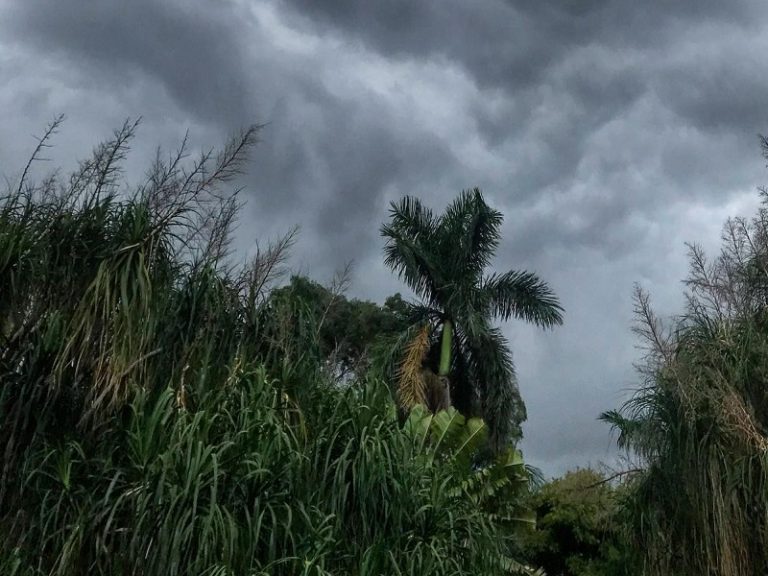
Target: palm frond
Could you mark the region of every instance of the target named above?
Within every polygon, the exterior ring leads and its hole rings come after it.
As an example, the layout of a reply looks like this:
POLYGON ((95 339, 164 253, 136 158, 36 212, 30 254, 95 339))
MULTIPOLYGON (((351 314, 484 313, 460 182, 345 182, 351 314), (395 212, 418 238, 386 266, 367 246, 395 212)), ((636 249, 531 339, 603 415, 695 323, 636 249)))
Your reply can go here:
POLYGON ((489 207, 485 202, 479 189, 464 190, 447 208, 445 212, 440 218, 438 224, 442 257, 451 268, 453 278, 470 277, 477 283, 482 272, 490 263, 500 241, 500 228, 504 218, 501 213, 489 207))
POLYGON ((468 351, 467 359, 474 377, 480 390, 482 413, 490 428, 492 445, 498 450, 508 442, 518 440, 521 436, 520 424, 526 419, 525 405, 519 393, 514 365, 507 341, 499 328, 489 326, 480 316, 474 315, 462 319, 463 336, 466 340, 468 351))
POLYGON ((431 211, 422 205, 418 199, 406 196, 398 203, 392 203, 390 209, 390 222, 382 226, 381 234, 387 241, 385 247, 385 265, 391 269, 418 295, 428 301, 432 301, 445 283, 445 276, 441 268, 441 262, 434 250, 437 239, 437 221, 431 211))
POLYGON ((510 271, 503 274, 492 274, 484 280, 480 292, 480 300, 483 305, 487 305, 490 313, 504 320, 508 320, 514 317, 547 328, 563 323, 563 309, 557 297, 548 285, 532 273, 524 271, 510 271))
POLYGON ((563 309, 550 287, 532 273, 512 271, 483 277, 484 270, 489 266, 500 241, 501 213, 488 206, 478 188, 463 191, 437 219, 417 201, 409 196, 391 208, 391 222, 381 229, 386 240, 385 263, 425 302, 418 314, 436 325, 451 323, 457 335, 450 347, 450 354, 441 351, 441 357, 451 361, 450 383, 452 399, 466 416, 479 411, 492 427, 501 426, 492 436, 497 447, 506 440, 520 437, 519 423, 524 418, 525 410, 516 385, 511 357, 501 333, 489 324, 494 317, 506 320, 518 318, 546 328, 561 324, 563 309))

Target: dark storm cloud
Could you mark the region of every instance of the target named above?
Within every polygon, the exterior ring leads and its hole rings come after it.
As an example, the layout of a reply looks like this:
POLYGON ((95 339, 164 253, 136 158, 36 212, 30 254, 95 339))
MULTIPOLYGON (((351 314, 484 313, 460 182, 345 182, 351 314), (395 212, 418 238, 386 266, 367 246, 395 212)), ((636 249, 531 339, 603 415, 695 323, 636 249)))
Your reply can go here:
POLYGON ((254 153, 247 186, 254 196, 248 210, 269 214, 269 219, 281 218, 284 229, 296 222, 311 236, 315 230, 324 236, 319 260, 326 256, 337 260, 330 267, 366 256, 377 236, 383 208, 380 192, 397 180, 398 194, 407 193, 409 180, 424 180, 454 160, 441 141, 418 132, 404 137, 394 129, 386 110, 377 110, 375 98, 362 99, 329 94, 322 82, 312 74, 312 63, 301 63, 275 50, 265 55, 261 50, 272 48, 257 40, 248 55, 253 30, 260 26, 248 12, 230 3, 201 4, 185 9, 183 4, 141 0, 137 2, 50 1, 35 4, 19 3, 8 13, 8 32, 19 42, 30 43, 46 54, 61 55, 68 65, 87 67, 95 77, 119 84, 132 82, 134 71, 148 76, 165 88, 178 104, 201 120, 220 126, 223 134, 256 119, 268 122, 261 135, 267 143, 254 153))
POLYGON ((600 0, 558 0, 551 2, 488 0, 481 2, 463 2, 459 0, 425 0, 418 2, 403 0, 375 3, 361 3, 354 0, 282 0, 313 28, 319 22, 329 29, 348 34, 376 50, 397 57, 413 58, 444 57, 459 63, 481 82, 496 85, 501 84, 519 89, 539 80, 549 67, 557 64, 563 56, 575 48, 597 42, 613 46, 648 46, 652 42, 672 42, 680 31, 693 23, 713 21, 749 27, 755 13, 763 13, 757 1, 741 0, 726 3, 715 0, 696 1, 658 0, 644 2, 600 0))
POLYGON ((95 2, 87 0, 44 0, 37 2, 13 2, 5 15, 4 34, 14 37, 16 41, 35 45, 48 57, 62 56, 70 67, 92 66, 96 82, 109 81, 117 91, 131 82, 130 70, 136 70, 150 75, 193 113, 207 120, 226 121, 229 129, 242 123, 248 109, 246 85, 251 81, 243 74, 245 63, 238 13, 232 4, 194 4, 174 1, 132 0, 106 0, 95 2))
POLYGON ((387 210, 381 194, 389 187, 394 187, 399 195, 408 193, 455 160, 441 141, 422 135, 412 135, 408 138, 397 137, 386 118, 372 114, 368 106, 360 103, 342 103, 330 100, 323 104, 323 128, 309 133, 299 125, 287 133, 275 134, 282 118, 294 112, 290 109, 278 111, 263 134, 266 145, 254 155, 254 186, 263 191, 272 190, 273 194, 260 194, 253 198, 253 209, 263 208, 272 214, 281 214, 283 219, 300 217, 306 224, 305 211, 311 204, 313 210, 310 232, 322 237, 322 243, 314 245, 320 260, 341 262, 366 258, 378 243, 378 229, 387 210), (325 151, 320 158, 316 156, 319 150, 325 151))
POLYGON ((737 129, 754 133, 758 126, 764 131, 768 114, 764 99, 768 90, 768 64, 764 56, 765 43, 756 43, 754 34, 746 34, 733 37, 730 43, 707 46, 705 38, 700 39, 700 52, 687 59, 674 62, 659 75, 658 88, 660 96, 681 119, 710 133, 714 137, 723 132, 729 132, 737 129), (755 120, 761 121, 757 126, 755 120))
POLYGON ((635 355, 629 330, 632 282, 641 281, 671 313, 680 302, 678 281, 684 274, 684 241, 713 239, 728 212, 749 207, 750 191, 765 179, 755 134, 768 131, 768 32, 768 7, 759 0, 563 0, 550 2, 434 0, 375 2, 306 0, 240 1, 44 0, 0 4, 0 102, 10 118, 0 130, 0 164, 17 158, 18 134, 36 133, 54 113, 65 112, 73 118, 60 137, 83 153, 125 116, 145 115, 150 138, 135 151, 146 157, 157 142, 172 146, 188 127, 196 145, 211 144, 248 122, 266 122, 245 179, 248 202, 240 224, 240 246, 302 226, 295 265, 323 280, 349 260, 357 261, 356 296, 380 298, 402 287, 383 269, 378 228, 386 217, 388 201, 414 193, 439 211, 460 189, 479 185, 506 217, 497 263, 500 270, 516 267, 537 270, 561 295, 567 311, 566 326, 552 334, 516 325, 508 326, 529 414, 525 445, 532 460, 553 474, 568 466, 611 457, 608 429, 595 421, 599 411, 617 406, 632 380, 631 362, 635 355))
MULTIPOLYGON (((752 136, 768 120, 762 104, 768 92, 768 65, 760 56, 763 52, 750 40, 760 33, 765 11, 759 2, 685 2, 666 0, 639 3, 626 1, 501 2, 394 2, 366 4, 348 1, 287 0, 305 26, 316 27, 318 20, 329 35, 335 32, 397 59, 443 59, 459 66, 490 95, 497 89, 508 97, 501 109, 485 106, 481 99, 470 112, 489 149, 499 149, 505 142, 525 138, 535 150, 530 162, 515 173, 515 205, 551 187, 570 188, 578 175, 577 170, 589 153, 589 139, 606 124, 630 114, 642 98, 658 98, 657 109, 636 121, 654 123, 653 116, 668 110, 677 116, 674 123, 695 130, 752 136), (536 126, 536 111, 547 118, 548 126, 536 126)), ((665 161, 664 169, 672 178, 688 176, 702 166, 665 161)), ((622 147, 632 139, 631 128, 617 135, 613 147, 622 147)), ((722 180, 723 170, 708 162, 704 171, 722 180)), ((748 155, 755 140, 743 139, 738 153, 748 155)), ((657 150, 637 151, 655 160, 657 150)), ((624 220, 622 211, 615 214, 617 220, 624 220)))

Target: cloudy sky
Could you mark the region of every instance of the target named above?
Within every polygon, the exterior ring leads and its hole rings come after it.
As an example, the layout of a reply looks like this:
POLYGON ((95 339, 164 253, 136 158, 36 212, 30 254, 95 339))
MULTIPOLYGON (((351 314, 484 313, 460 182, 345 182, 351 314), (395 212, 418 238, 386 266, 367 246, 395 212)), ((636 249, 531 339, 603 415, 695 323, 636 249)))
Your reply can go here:
POLYGON ((267 123, 247 168, 247 205, 241 217, 237 246, 242 253, 298 224, 302 230, 291 265, 325 282, 348 261, 356 263, 351 295, 378 300, 402 288, 382 265, 382 242, 377 233, 390 201, 412 193, 439 210, 463 188, 481 186, 490 203, 505 213, 504 240, 496 262, 497 269, 522 268, 538 272, 559 294, 567 312, 565 326, 549 334, 514 323, 507 326, 529 415, 524 446, 527 458, 550 476, 574 466, 614 460, 610 430, 595 419, 601 411, 618 406, 636 380, 631 363, 639 356, 630 332, 633 282, 650 290, 661 313, 679 311, 688 240, 716 249, 722 222, 728 215, 749 214, 757 204, 756 186, 768 181, 756 134, 768 132, 768 6, 764 0, 472 0, 387 0, 0 0, 0 175, 14 179, 46 123, 61 112, 68 118, 49 156, 67 168, 127 117, 144 116, 127 172, 138 177, 158 144, 172 148, 188 129, 194 146, 218 143, 245 124, 267 123))

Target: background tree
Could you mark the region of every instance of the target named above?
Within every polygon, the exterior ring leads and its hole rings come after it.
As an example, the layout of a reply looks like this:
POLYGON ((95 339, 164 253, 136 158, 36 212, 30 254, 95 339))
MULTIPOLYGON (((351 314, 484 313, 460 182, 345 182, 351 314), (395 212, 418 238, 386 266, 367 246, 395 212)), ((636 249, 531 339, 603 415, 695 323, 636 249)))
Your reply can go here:
MULTIPOLYGON (((292 324, 296 330, 310 324, 316 333, 317 347, 314 351, 318 362, 325 362, 336 377, 343 379, 354 372, 363 373, 370 364, 372 355, 388 341, 406 331, 408 327, 407 308, 399 294, 389 297, 382 306, 370 301, 347 298, 340 289, 333 286, 328 288, 304 276, 292 276, 288 284, 272 291, 267 302, 272 314, 279 314, 278 310, 283 309, 289 311, 278 325, 284 327, 292 324)), ((295 337, 300 341, 306 340, 302 334, 296 332, 295 337)))
MULTIPOLYGON (((500 329, 492 324, 493 319, 508 320, 518 318, 546 328, 562 323, 562 309, 552 290, 532 272, 510 271, 502 274, 486 273, 500 241, 501 213, 489 207, 478 189, 462 192, 441 216, 436 216, 417 199, 408 196, 390 207, 390 222, 380 230, 386 239, 385 262, 421 299, 420 303, 412 305, 410 317, 414 323, 428 327, 428 345, 421 344, 425 365, 442 380, 449 380, 452 403, 465 415, 480 414, 489 423, 493 444, 498 447, 508 440, 521 437, 520 424, 525 418, 525 406, 520 397, 508 344, 500 329)), ((406 403, 424 401, 427 391, 423 389, 424 379, 402 379, 406 403)), ((412 349, 411 358, 419 359, 420 355, 412 349)))
POLYGON ((562 477, 546 483, 532 494, 530 505, 536 512, 537 522, 535 531, 525 532, 521 545, 521 555, 534 565, 541 566, 549 576, 631 576, 640 574, 639 566, 624 535, 622 511, 619 504, 626 490, 624 486, 614 486, 600 473, 591 469, 581 469, 568 472, 562 477))

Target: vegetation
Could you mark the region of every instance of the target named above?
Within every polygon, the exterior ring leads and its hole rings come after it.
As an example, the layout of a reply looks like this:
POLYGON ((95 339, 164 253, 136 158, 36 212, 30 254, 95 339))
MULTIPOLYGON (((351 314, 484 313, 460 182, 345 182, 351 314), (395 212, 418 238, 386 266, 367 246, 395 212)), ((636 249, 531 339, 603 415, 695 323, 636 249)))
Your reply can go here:
POLYGON ((537 530, 524 533, 521 546, 524 553, 531 564, 542 567, 549 576, 631 576, 639 574, 633 553, 624 535, 622 502, 626 492, 626 486, 614 486, 602 474, 590 469, 578 469, 544 485, 531 496, 531 505, 537 513, 537 530))
MULTIPOLYGON (((340 379, 356 374, 363 374, 381 355, 386 353, 394 340, 409 328, 407 304, 398 293, 388 298, 382 307, 373 302, 346 298, 343 293, 346 273, 342 273, 335 281, 330 289, 306 277, 292 276, 288 285, 275 289, 270 293, 268 309, 272 315, 276 310, 295 311, 296 305, 302 308, 304 316, 309 315, 311 325, 316 326, 317 361, 326 363, 327 367, 340 379)), ((289 312, 279 321, 282 326, 292 325, 298 329, 301 323, 298 315, 289 312)))
MULTIPOLYGON (((713 576, 760 575, 768 573, 768 391, 768 299, 768 197, 763 192, 763 203, 754 219, 730 219, 725 226, 721 253, 710 262, 699 247, 691 246, 686 310, 667 328, 653 312, 647 294, 638 289, 636 296, 637 332, 646 344, 647 356, 641 369, 645 383, 622 409, 603 416, 619 430, 619 444, 640 456, 646 470, 633 484, 632 497, 627 506, 629 528, 639 551, 643 551, 645 573, 653 576, 688 575, 713 576)), ((768 158, 768 142, 763 140, 764 152, 768 158)))
MULTIPOLYGON (((340 378, 331 352, 342 366, 353 366, 377 345, 377 337, 400 329, 402 301, 395 297, 385 307, 334 299, 312 282, 296 278, 284 289, 272 289, 292 237, 284 238, 239 267, 226 256, 230 226, 237 213, 237 196, 226 191, 257 131, 249 128, 218 152, 186 163, 184 146, 165 160, 160 153, 143 184, 127 191, 119 171, 136 125, 126 124, 68 179, 48 178, 34 184, 28 170, 0 202, 0 570, 7 575, 279 575, 484 574, 533 573, 513 559, 518 533, 532 524, 522 504, 530 478, 518 451, 509 446, 492 459, 478 459, 488 434, 484 423, 450 409, 433 415, 418 407, 402 422, 384 376, 373 362, 340 378), (337 339, 336 323, 355 334, 354 340, 337 339)), ((41 142, 37 156, 59 125, 55 122, 41 142)))
POLYGON ((481 415, 491 429, 493 446, 499 451, 510 440, 521 438, 520 424, 525 418, 525 408, 517 387, 513 362, 507 342, 500 329, 491 323, 494 318, 505 320, 516 317, 547 328, 562 323, 562 309, 550 288, 533 273, 522 271, 485 274, 500 240, 501 213, 489 207, 478 189, 462 193, 440 216, 436 216, 417 199, 408 197, 392 205, 390 222, 382 227, 382 234, 387 240, 385 261, 423 301, 411 307, 411 319, 422 327, 413 342, 400 381, 400 397, 405 409, 416 403, 427 404, 433 389, 438 386, 451 389, 447 398, 444 393, 433 409, 452 404, 464 415, 481 415), (428 372, 421 371, 424 364, 428 372))
POLYGON ((0 573, 13 576, 156 575, 379 575, 735 576, 768 574, 768 193, 755 218, 728 221, 720 254, 711 261, 693 245, 685 312, 665 323, 654 314, 647 293, 636 291, 637 332, 646 344, 642 386, 623 408, 603 414, 639 468, 608 478, 591 470, 578 470, 541 484, 515 447, 525 413, 507 343, 494 321, 519 318, 546 328, 562 323, 562 309, 549 287, 530 272, 486 273, 500 240, 501 214, 488 206, 479 190, 464 192, 438 217, 412 197, 395 204, 383 229, 386 263, 420 299, 414 303, 393 295, 383 305, 344 297, 344 274, 329 288, 297 275, 281 286, 292 233, 238 265, 228 253, 230 230, 240 204, 229 188, 258 129, 247 129, 218 152, 189 161, 184 143, 175 154, 158 156, 141 185, 128 189, 120 168, 137 125, 127 122, 67 179, 54 175, 33 182, 34 164, 60 125, 51 124, 17 183, 0 200, 0 573))

